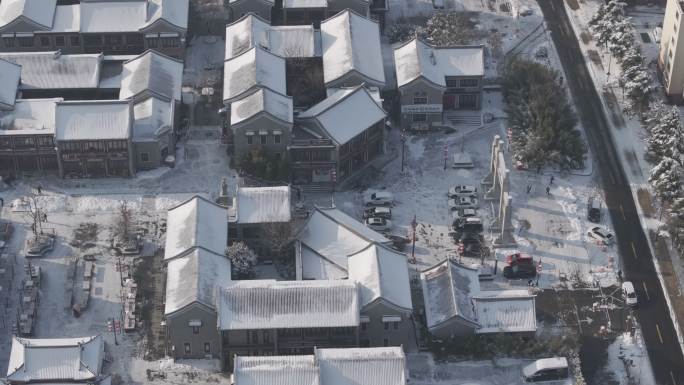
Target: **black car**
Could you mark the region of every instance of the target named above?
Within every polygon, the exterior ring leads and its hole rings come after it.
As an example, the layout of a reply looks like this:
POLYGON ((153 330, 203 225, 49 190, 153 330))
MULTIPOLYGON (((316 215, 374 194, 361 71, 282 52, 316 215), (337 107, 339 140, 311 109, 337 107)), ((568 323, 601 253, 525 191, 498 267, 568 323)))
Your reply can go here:
POLYGON ((588 220, 595 223, 599 223, 601 220, 601 204, 599 200, 595 197, 590 197, 588 203, 588 207, 587 216, 588 220))
POLYGON ((468 217, 464 218, 458 218, 453 221, 452 225, 454 230, 461 232, 474 233, 480 233, 484 231, 484 227, 480 218, 472 217, 468 217))
POLYGON ((484 244, 484 238, 481 234, 477 233, 467 232, 456 232, 452 235, 456 243, 460 243, 466 246, 473 244, 484 244))
POLYGON ((504 277, 509 279, 524 278, 532 278, 536 277, 537 272, 535 264, 516 264, 518 265, 504 267, 503 272, 504 277))

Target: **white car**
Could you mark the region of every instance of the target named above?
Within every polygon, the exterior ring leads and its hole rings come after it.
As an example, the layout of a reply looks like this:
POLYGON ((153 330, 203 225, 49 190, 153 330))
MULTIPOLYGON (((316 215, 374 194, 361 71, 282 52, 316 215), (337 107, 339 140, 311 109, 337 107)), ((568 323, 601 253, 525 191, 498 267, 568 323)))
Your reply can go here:
POLYGON ((590 229, 587 234, 590 237, 601 241, 604 245, 608 246, 614 244, 615 239, 612 233, 601 227, 597 226, 590 229))
POLYGON ((458 209, 453 211, 452 214, 452 219, 455 220, 462 218, 474 217, 477 216, 477 210, 475 209, 465 208, 467 209, 458 209))
POLYGON ((454 198, 462 196, 473 196, 473 197, 477 195, 477 187, 473 186, 465 185, 458 185, 460 186, 455 186, 449 189, 448 194, 448 198, 454 198))
POLYGON ((473 209, 478 207, 478 199, 473 197, 457 197, 452 199, 449 199, 448 204, 449 208, 453 211, 453 210, 464 209, 473 209))
POLYGON ((364 199, 364 204, 367 206, 387 206, 392 205, 393 201, 393 196, 390 192, 379 191, 378 192, 374 192, 368 195, 364 199))
POLYGON ((627 305, 630 306, 636 306, 638 302, 637 299, 636 293, 633 285, 630 281, 626 281, 622 283, 622 294, 627 305))
POLYGON ((381 232, 385 232, 390 230, 392 225, 391 221, 383 218, 375 217, 367 218, 365 222, 366 226, 373 230, 381 232))

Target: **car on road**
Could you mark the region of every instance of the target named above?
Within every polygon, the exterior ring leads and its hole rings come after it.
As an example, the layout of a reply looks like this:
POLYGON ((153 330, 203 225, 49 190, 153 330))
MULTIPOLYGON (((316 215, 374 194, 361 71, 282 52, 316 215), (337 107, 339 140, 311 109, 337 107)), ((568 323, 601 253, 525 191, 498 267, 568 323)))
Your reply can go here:
POLYGON ((601 219, 601 203, 599 199, 595 197, 590 197, 588 201, 587 216, 588 220, 595 223, 599 223, 601 219))
POLYGON ((364 204, 367 206, 389 206, 394 202, 392 193, 388 192, 381 191, 377 191, 369 194, 364 199, 364 204))
POLYGON ((546 358, 537 360, 522 368, 522 375, 524 382, 547 382, 558 383, 555 381, 566 380, 569 376, 569 369, 567 359, 564 357, 555 357, 551 358, 546 358))
POLYGON ((450 188, 447 194, 449 198, 454 198, 463 196, 468 197, 475 197, 477 194, 477 187, 468 185, 459 185, 450 188))
POLYGON ((604 245, 608 246, 613 244, 615 240, 613 234, 604 228, 600 227, 601 226, 597 226, 590 229, 587 233, 588 236, 595 239, 600 241, 604 245))
POLYGON ((484 244, 484 238, 481 234, 477 233, 461 232, 454 232, 450 234, 454 240, 456 244, 462 244, 466 247, 472 244, 484 244))
POLYGON ((632 282, 628 281, 624 281, 621 286, 622 290, 622 294, 626 304, 633 307, 638 304, 636 293, 632 282))
POLYGON ((478 214, 476 209, 457 209, 452 212, 452 216, 453 220, 458 220, 456 219, 463 218, 474 217, 478 214))
POLYGON ((391 221, 388 220, 383 218, 374 217, 372 218, 367 218, 365 222, 366 226, 374 230, 381 232, 389 231, 390 230, 392 226, 391 221))
POLYGON ((372 208, 367 208, 363 213, 363 218, 365 219, 375 217, 387 219, 391 219, 392 215, 392 212, 390 208, 386 207, 370 207, 372 208))
POLYGON ((521 278, 534 278, 537 273, 537 267, 534 262, 534 258, 529 254, 523 253, 514 253, 506 256, 506 265, 503 270, 503 276, 510 279, 521 278))
POLYGON ((453 210, 464 209, 468 208, 473 209, 478 207, 478 199, 473 197, 465 197, 461 196, 453 199, 449 199, 448 204, 449 208, 453 211, 453 210))
POLYGON ((480 233, 484 231, 483 223, 481 219, 476 217, 469 217, 465 218, 459 218, 455 220, 452 225, 454 230, 462 232, 476 233, 480 233))

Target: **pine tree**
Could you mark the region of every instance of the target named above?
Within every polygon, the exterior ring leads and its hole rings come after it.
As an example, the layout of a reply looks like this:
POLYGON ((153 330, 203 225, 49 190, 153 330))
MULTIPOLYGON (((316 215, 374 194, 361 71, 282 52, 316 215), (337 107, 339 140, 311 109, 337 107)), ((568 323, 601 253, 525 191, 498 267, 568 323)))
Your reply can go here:
POLYGON ((254 276, 254 268, 257 262, 257 256, 244 242, 235 242, 226 249, 226 255, 231 262, 232 272, 233 279, 250 278, 254 276))
POLYGON ((682 186, 681 175, 682 177, 681 167, 678 162, 671 158, 665 157, 651 170, 649 181, 653 187, 658 197, 663 200, 669 202, 682 196, 682 186))

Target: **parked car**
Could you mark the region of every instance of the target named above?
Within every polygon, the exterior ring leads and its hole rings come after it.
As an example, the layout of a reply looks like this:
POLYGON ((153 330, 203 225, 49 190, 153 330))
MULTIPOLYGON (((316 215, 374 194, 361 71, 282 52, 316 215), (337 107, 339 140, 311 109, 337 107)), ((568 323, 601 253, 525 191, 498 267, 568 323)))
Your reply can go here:
POLYGON ((460 186, 455 186, 449 189, 448 194, 448 198, 454 198, 463 196, 470 197, 470 196, 475 197, 477 194, 477 187, 473 186, 465 185, 458 185, 460 186))
POLYGON ((562 357, 540 359, 522 368, 522 377, 525 382, 536 382, 557 381, 567 379, 569 375, 568 363, 566 358, 562 357))
POLYGON ((378 191, 379 192, 374 192, 365 197, 364 202, 365 206, 390 206, 393 202, 393 196, 390 192, 378 191))
POLYGON ((465 218, 461 218, 455 219, 452 225, 454 230, 464 232, 476 233, 480 233, 484 231, 484 228, 481 219, 476 217, 469 217, 465 218))
POLYGON ((374 217, 389 219, 391 219, 392 215, 391 209, 387 207, 373 207, 366 209, 363 213, 363 217, 364 219, 374 217))
POLYGON ((367 218, 365 222, 366 226, 372 229, 380 232, 389 231, 391 228, 391 221, 387 220, 388 219, 374 217, 372 218, 367 218))
POLYGON ((475 217, 477 214, 477 210, 475 209, 457 209, 452 212, 452 218, 455 220, 461 218, 475 217))
POLYGON ((622 294, 626 304, 633 307, 637 305, 637 302, 638 304, 636 293, 633 285, 631 281, 626 281, 622 283, 622 294))
POLYGON ((55 243, 55 234, 48 234, 46 235, 41 235, 29 238, 27 241, 27 247, 26 256, 27 258, 38 257, 42 257, 46 254, 54 249, 55 243))
POLYGON ((503 269, 503 276, 510 279, 523 278, 534 278, 537 273, 537 267, 532 256, 525 253, 514 253, 506 257, 506 265, 503 269))
POLYGON ((588 201, 587 218, 590 222, 599 223, 601 219, 601 202, 597 197, 591 196, 588 201))
POLYGON ((481 243, 472 243, 464 246, 463 255, 467 257, 489 257, 490 253, 490 249, 481 243))
POLYGON ((460 232, 454 232, 451 234, 456 244, 462 244, 466 247, 472 244, 484 244, 484 237, 480 234, 476 233, 460 232))
POLYGON ((601 227, 597 226, 590 229, 587 234, 590 237, 601 241, 604 245, 608 246, 614 244, 614 237, 612 233, 601 227))
POLYGON ((450 209, 453 210, 469 208, 478 208, 478 199, 473 197, 456 197, 458 198, 449 199, 448 204, 450 209))

